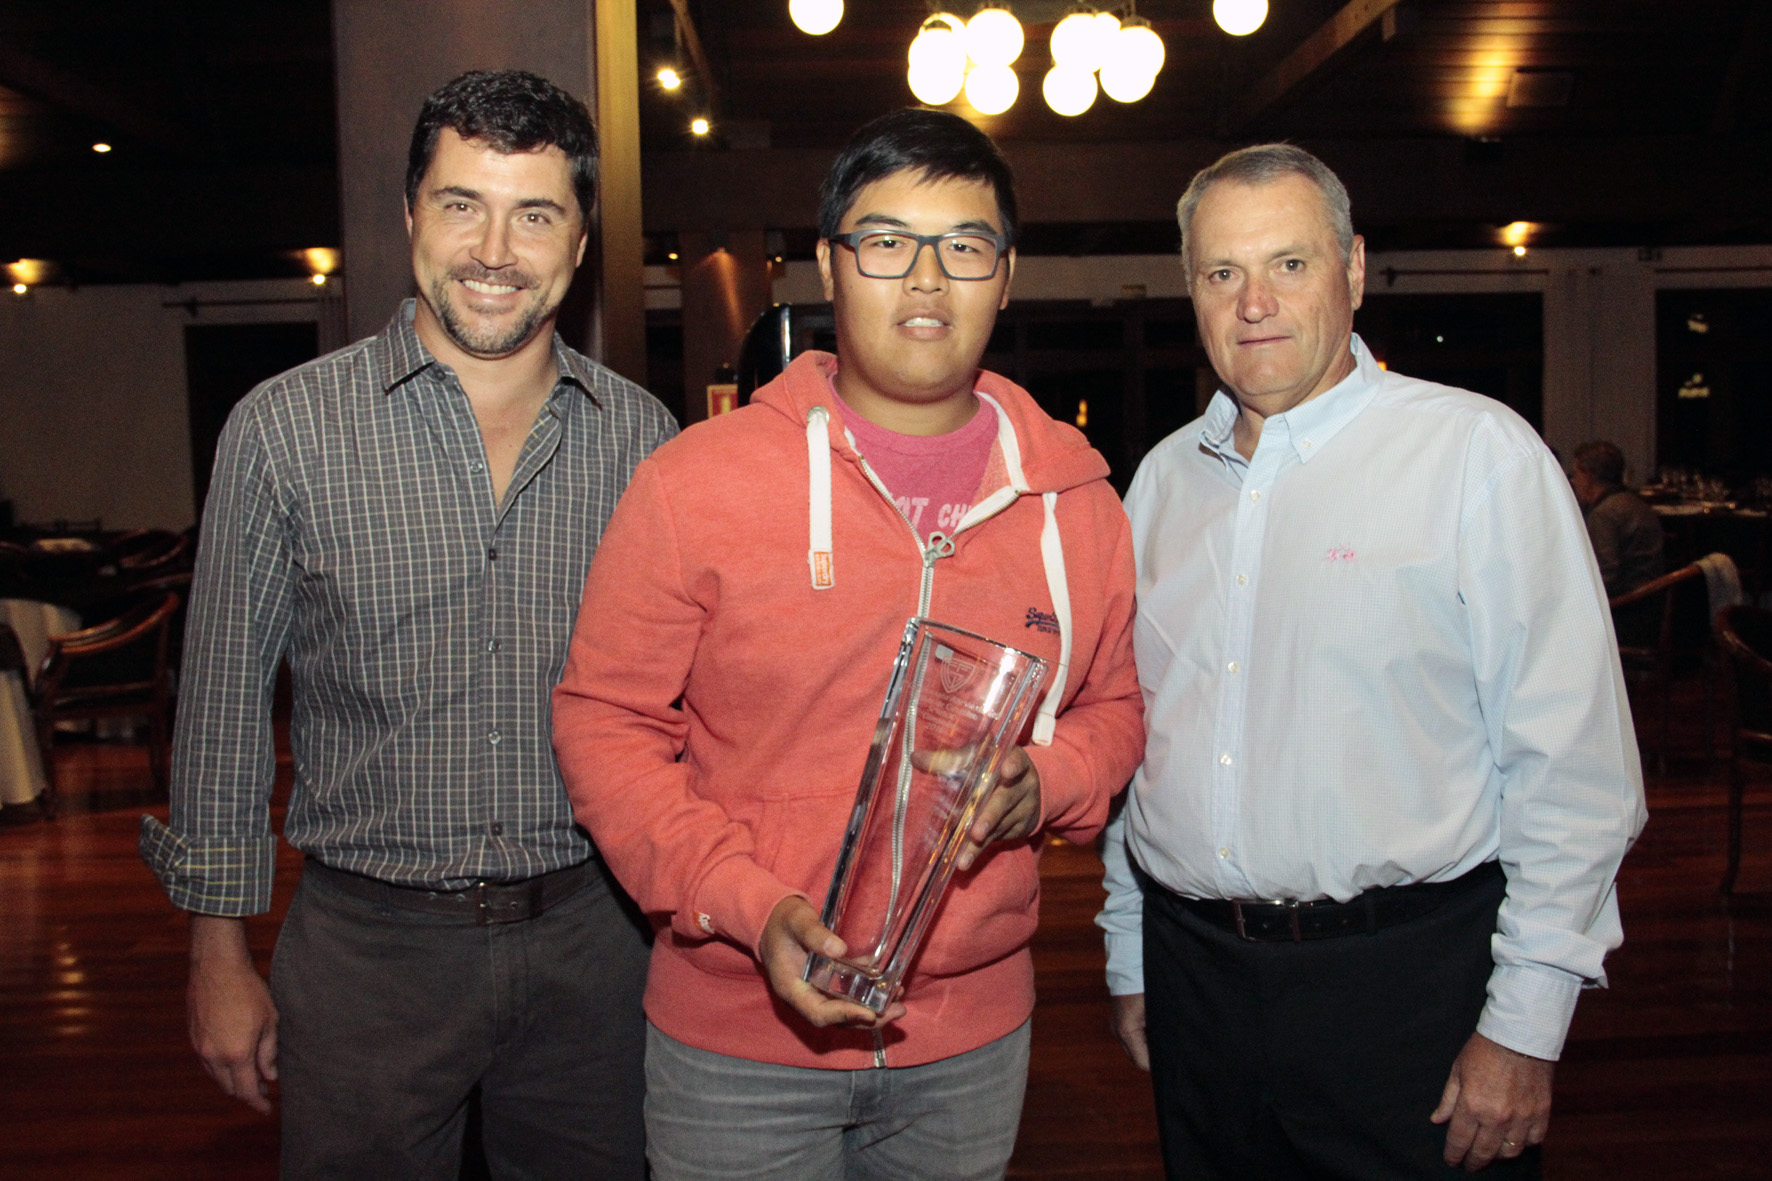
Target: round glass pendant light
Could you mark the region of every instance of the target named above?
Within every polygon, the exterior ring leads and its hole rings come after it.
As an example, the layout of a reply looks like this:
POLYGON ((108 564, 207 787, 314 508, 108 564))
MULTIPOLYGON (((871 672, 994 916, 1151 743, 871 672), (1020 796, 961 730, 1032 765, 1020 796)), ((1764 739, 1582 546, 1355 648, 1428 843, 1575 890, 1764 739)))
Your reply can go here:
POLYGON ((1111 26, 1099 20, 1098 14, 1080 11, 1065 16, 1055 27, 1050 40, 1051 55, 1056 66, 1092 72, 1100 68, 1105 59, 1109 38, 1119 28, 1118 19, 1106 13, 1111 26))
POLYGON ((1097 82, 1093 71, 1074 66, 1057 65, 1046 74, 1042 88, 1043 95, 1049 107, 1062 116, 1078 116, 1090 108, 1097 94, 1097 82))
POLYGON ((1117 61, 1124 63, 1124 68, 1135 73, 1147 74, 1153 78, 1161 69, 1165 60, 1165 48, 1161 39, 1147 21, 1134 17, 1124 23, 1112 42, 1104 58, 1104 69, 1117 61))
POLYGON ((961 35, 946 24, 932 17, 919 33, 909 49, 908 81, 913 94, 922 102, 931 106, 939 106, 953 101, 965 83, 967 55, 961 35))
POLYGON ((1268 11, 1268 0, 1214 0, 1213 11, 1214 18, 1221 29, 1230 35, 1242 36, 1253 32, 1263 24, 1268 11))
POLYGON ((1019 90, 1019 82, 1014 72, 1006 65, 978 65, 967 75, 964 88, 968 102, 981 114, 995 115, 1007 110, 1016 100, 1019 90))
POLYGON ((986 7, 980 10, 967 23, 965 29, 965 45, 970 58, 981 67, 1007 67, 1018 58, 1024 46, 1024 34, 1021 25, 1007 9, 986 7))
POLYGON ((1116 101, 1122 103, 1136 102, 1146 96, 1154 86, 1155 76, 1130 69, 1126 64, 1119 62, 1110 62, 1100 70, 1100 85, 1103 92, 1116 101))
POLYGON ((834 29, 841 20, 844 10, 843 0, 790 0, 789 13, 794 24, 803 32, 813 35, 822 35, 834 29))

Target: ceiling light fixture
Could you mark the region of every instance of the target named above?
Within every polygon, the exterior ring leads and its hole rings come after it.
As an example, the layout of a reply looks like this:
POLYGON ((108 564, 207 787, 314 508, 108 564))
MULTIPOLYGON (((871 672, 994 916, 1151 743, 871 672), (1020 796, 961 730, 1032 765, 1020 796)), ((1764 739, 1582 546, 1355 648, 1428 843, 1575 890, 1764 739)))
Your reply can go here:
POLYGON ((1114 37, 1100 72, 1101 89, 1117 102, 1128 103, 1140 100, 1149 93, 1165 60, 1165 50, 1161 39, 1147 21, 1133 14, 1128 17, 1114 37))
POLYGON ((1019 81, 1015 73, 1007 64, 993 66, 977 65, 966 77, 964 88, 967 100, 980 113, 986 115, 1001 114, 1014 104, 1019 92, 1019 81))
POLYGON ((692 133, 698 136, 703 136, 708 135, 711 129, 711 125, 708 119, 704 117, 698 117, 693 120, 690 126, 692 133))
POLYGON ((1214 0, 1213 9, 1214 19, 1222 30, 1234 36, 1243 36, 1252 33, 1264 23, 1268 10, 1268 0, 1214 0))
POLYGON ((1095 73, 1079 66, 1055 65, 1047 74, 1042 85, 1042 92, 1048 106, 1059 115, 1070 117, 1081 115, 1092 106, 1098 90, 1095 73))
POLYGON ((323 273, 316 273, 311 276, 310 281, 315 287, 322 287, 326 285, 327 281, 327 276, 323 273))
POLYGON ((980 67, 1009 67, 1020 55, 1025 43, 1025 36, 1019 21, 1005 8, 987 6, 979 10, 965 25, 965 47, 970 58, 980 67))
POLYGON ((111 144, 104 142, 97 142, 92 145, 91 151, 98 154, 110 153, 113 149, 111 144))
POLYGON ((834 29, 841 20, 844 12, 843 0, 790 0, 789 13, 794 24, 803 32, 813 35, 823 35, 834 29))
POLYGON ((21 296, 28 294, 29 288, 25 283, 16 283, 11 287, 14 294, 21 296))
POLYGON ((662 87, 667 90, 677 90, 682 84, 682 78, 676 69, 667 66, 659 69, 656 75, 657 80, 662 87))
POLYGON ((1056 66, 1093 72, 1101 68, 1106 60, 1113 35, 1119 31, 1119 19, 1111 13, 1098 13, 1079 9, 1066 16, 1055 26, 1050 39, 1051 54, 1056 66))
POLYGON ((963 38, 954 25, 957 19, 940 14, 926 20, 910 48, 907 80, 914 95, 922 102, 930 106, 944 105, 956 97, 964 85, 968 59, 963 38))

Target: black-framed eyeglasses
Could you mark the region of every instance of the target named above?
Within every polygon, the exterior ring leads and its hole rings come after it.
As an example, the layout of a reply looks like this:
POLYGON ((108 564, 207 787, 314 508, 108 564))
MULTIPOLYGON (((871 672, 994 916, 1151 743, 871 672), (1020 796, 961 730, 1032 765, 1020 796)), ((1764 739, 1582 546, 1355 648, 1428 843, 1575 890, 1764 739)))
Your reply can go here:
POLYGON ((993 278, 1008 244, 1004 236, 976 231, 965 231, 934 235, 921 235, 889 230, 862 230, 832 236, 827 240, 846 246, 855 253, 858 268, 863 276, 886 279, 900 279, 912 273, 923 247, 932 247, 942 273, 951 280, 975 281, 993 278))

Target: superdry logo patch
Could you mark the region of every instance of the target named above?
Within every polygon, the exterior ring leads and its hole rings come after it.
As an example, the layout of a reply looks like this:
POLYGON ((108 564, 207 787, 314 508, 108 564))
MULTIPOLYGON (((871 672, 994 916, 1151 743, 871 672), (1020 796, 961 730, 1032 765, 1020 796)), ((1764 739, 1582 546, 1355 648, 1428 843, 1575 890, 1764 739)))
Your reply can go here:
POLYGON ((1043 612, 1033 607, 1028 607, 1024 624, 1024 628, 1033 628, 1045 634, 1058 635, 1059 631, 1058 619, 1055 614, 1043 612))

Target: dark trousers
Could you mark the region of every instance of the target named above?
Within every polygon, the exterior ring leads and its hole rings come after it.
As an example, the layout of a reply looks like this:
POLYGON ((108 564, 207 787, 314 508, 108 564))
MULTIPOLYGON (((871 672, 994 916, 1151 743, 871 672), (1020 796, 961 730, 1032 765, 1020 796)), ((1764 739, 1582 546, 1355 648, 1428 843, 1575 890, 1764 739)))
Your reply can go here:
MULTIPOLYGON (((1432 914, 1374 932, 1296 943, 1250 943, 1201 919, 1160 886, 1147 882, 1143 909, 1147 1033, 1166 1174, 1177 1181, 1282 1181, 1332 1178, 1365 1181, 1463 1176, 1443 1163, 1446 1126, 1429 1123, 1457 1054, 1476 1028, 1493 964, 1490 946, 1505 885, 1500 873, 1483 870, 1482 884, 1451 896, 1432 914)), ((1513 1161, 1496 1160, 1482 1175, 1511 1178, 1539 1176, 1539 1153, 1534 1148, 1513 1161)))
POLYGON ((385 1181, 458 1177, 469 1097, 479 1087, 485 1157, 496 1178, 644 1178, 643 1112, 645 1025, 641 1004, 648 954, 643 928, 598 862, 581 889, 534 919, 480 927, 466 916, 415 913, 346 893, 320 873, 305 873, 281 930, 270 980, 278 1009, 283 1177, 385 1181))

